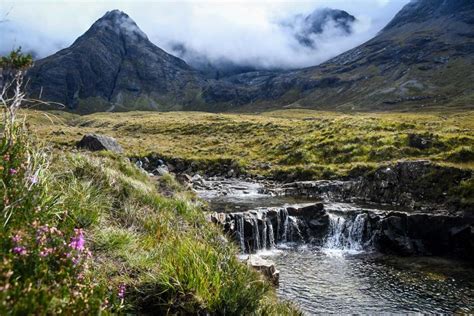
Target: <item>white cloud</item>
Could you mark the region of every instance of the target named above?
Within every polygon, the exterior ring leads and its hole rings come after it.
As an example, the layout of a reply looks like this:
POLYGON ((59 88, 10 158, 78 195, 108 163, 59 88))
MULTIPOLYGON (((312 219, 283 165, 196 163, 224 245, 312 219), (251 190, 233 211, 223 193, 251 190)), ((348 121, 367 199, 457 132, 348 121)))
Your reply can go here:
POLYGON ((12 8, 6 23, 0 23, 0 54, 20 45, 27 50, 33 50, 43 57, 69 45, 108 10, 119 9, 129 14, 154 43, 166 50, 170 49, 169 42, 182 42, 192 49, 205 54, 213 59, 225 58, 237 63, 248 63, 266 67, 301 67, 315 65, 359 44, 374 36, 408 0, 367 0, 351 1, 343 0, 283 1, 233 1, 229 0, 213 1, 135 1, 131 0, 113 1, 106 0, 100 1, 77 0, 73 1, 52 1, 0 0, 0 17, 12 8), (328 7, 346 10, 360 21, 355 26, 355 35, 348 37, 334 36, 330 29, 318 38, 319 49, 315 51, 295 46, 294 39, 277 25, 276 21, 298 13, 307 14, 315 9, 328 7))

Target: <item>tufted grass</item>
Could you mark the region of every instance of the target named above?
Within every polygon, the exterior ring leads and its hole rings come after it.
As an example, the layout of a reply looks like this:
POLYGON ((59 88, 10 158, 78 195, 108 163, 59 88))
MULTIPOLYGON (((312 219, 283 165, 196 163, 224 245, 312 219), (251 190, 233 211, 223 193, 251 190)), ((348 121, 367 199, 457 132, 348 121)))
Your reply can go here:
POLYGON ((83 116, 59 112, 30 112, 40 135, 60 147, 70 148, 84 133, 95 132, 116 137, 126 150, 128 155, 143 157, 155 152, 164 157, 176 157, 193 161, 204 169, 213 164, 222 164, 226 158, 250 174, 260 174, 284 179, 293 178, 308 179, 340 177, 358 169, 370 169, 387 162, 403 159, 430 159, 437 162, 470 169, 474 169, 474 111, 456 112, 384 113, 344 113, 303 110, 282 110, 257 114, 214 114, 199 112, 171 112, 163 113, 151 112, 99 113, 83 116), (410 133, 430 140, 429 147, 421 149, 410 146, 409 137, 410 133))

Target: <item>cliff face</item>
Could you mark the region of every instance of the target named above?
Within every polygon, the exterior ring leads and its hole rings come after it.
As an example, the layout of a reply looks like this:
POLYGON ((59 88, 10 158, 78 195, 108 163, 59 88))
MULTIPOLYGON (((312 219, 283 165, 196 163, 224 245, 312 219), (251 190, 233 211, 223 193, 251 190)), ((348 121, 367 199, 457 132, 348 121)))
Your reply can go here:
POLYGON ((125 109, 152 109, 159 110, 183 106, 191 102, 196 102, 196 96, 202 84, 200 76, 182 60, 167 53, 150 42, 147 37, 125 13, 116 10, 107 13, 69 47, 49 57, 38 61, 30 72, 31 90, 34 95, 41 95, 45 99, 60 102, 81 112, 92 112, 106 108, 125 109))

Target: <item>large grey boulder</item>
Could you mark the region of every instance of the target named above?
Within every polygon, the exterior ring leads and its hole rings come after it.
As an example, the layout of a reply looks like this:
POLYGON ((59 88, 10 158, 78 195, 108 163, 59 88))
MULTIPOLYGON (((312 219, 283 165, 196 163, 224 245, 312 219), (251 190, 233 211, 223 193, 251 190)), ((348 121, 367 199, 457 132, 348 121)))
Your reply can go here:
POLYGON ((80 148, 87 149, 91 151, 99 151, 103 150, 110 151, 117 153, 123 153, 123 149, 114 138, 107 136, 96 134, 87 134, 77 143, 77 147, 80 148))

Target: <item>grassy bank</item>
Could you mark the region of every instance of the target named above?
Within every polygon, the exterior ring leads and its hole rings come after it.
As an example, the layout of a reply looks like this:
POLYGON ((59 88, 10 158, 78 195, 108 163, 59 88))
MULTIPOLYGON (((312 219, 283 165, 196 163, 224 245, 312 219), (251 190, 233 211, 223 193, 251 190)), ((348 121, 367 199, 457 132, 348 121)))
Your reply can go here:
POLYGON ((103 153, 61 151, 38 144, 35 129, 28 129, 18 122, 12 126, 2 125, 0 177, 2 188, 0 206, 2 213, 0 240, 2 264, 0 271, 0 314, 84 314, 134 312, 193 314, 201 313, 238 315, 247 314, 298 314, 294 308, 277 300, 274 290, 260 275, 236 260, 237 249, 221 235, 220 230, 206 221, 199 202, 169 175, 157 181, 150 178, 124 157, 103 153))
POLYGON ((41 137, 52 141, 58 146, 72 146, 85 133, 93 132, 106 134, 117 138, 129 155, 145 156, 154 153, 168 157, 175 157, 189 160, 205 166, 210 162, 226 159, 235 161, 235 165, 251 173, 286 179, 291 178, 308 179, 337 177, 346 175, 352 170, 372 168, 384 163, 401 159, 426 159, 463 168, 474 169, 474 112, 382 113, 354 113, 350 114, 304 110, 283 110, 256 115, 216 114, 197 112, 175 112, 163 113, 149 112, 103 113, 81 116, 60 112, 49 112, 47 118, 43 112, 30 112, 36 129, 41 137))

